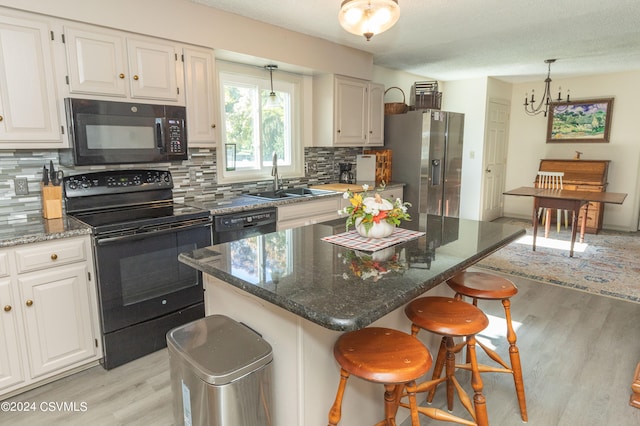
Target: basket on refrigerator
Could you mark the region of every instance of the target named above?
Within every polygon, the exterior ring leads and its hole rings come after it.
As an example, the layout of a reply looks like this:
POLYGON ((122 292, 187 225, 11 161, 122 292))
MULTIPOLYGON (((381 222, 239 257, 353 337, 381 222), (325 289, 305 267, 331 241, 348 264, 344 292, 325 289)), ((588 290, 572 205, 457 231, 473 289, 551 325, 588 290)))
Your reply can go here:
POLYGON ((403 114, 408 111, 408 107, 405 102, 406 100, 404 92, 399 87, 393 86, 385 90, 384 95, 391 89, 398 89, 402 94, 403 100, 402 102, 384 103, 384 115, 403 114))

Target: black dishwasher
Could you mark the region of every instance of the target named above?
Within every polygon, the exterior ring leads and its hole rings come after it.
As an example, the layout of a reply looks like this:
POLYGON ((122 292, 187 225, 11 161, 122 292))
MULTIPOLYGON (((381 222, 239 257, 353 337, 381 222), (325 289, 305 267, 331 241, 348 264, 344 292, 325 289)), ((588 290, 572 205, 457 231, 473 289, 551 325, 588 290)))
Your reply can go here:
POLYGON ((213 244, 223 243, 277 231, 276 230, 277 212, 276 208, 259 209, 219 215, 214 215, 213 232, 213 244))

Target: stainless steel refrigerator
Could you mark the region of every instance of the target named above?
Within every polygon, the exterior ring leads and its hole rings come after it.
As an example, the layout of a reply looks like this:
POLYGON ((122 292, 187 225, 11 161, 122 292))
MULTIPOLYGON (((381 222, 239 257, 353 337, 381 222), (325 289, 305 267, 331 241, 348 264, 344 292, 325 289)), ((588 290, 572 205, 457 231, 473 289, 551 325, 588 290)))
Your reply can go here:
POLYGON ((392 149, 392 181, 405 183, 404 192, 404 200, 412 204, 409 211, 413 220, 405 225, 414 229, 426 230, 428 216, 458 218, 460 211, 460 194, 463 148, 464 114, 434 110, 418 110, 403 114, 385 115, 385 148, 392 149))

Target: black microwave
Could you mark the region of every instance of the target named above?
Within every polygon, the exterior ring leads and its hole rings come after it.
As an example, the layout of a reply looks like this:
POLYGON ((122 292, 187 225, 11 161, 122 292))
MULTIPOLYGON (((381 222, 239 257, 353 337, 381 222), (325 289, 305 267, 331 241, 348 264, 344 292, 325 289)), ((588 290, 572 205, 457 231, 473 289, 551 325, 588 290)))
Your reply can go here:
POLYGON ((160 105, 66 98, 65 105, 69 135, 70 149, 60 150, 60 163, 67 166, 82 166, 112 164, 169 162, 187 159, 186 122, 186 107, 167 105, 160 105))

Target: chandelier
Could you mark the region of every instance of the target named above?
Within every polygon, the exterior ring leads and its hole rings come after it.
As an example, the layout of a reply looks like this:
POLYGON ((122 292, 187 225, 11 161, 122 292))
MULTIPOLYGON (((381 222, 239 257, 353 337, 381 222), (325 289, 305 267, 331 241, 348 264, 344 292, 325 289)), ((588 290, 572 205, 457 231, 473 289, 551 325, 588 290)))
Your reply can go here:
MULTIPOLYGON (((551 103, 551 83, 550 72, 551 64, 557 60, 555 59, 548 59, 543 62, 548 63, 548 72, 547 77, 545 80, 545 89, 539 104, 535 106, 534 88, 529 100, 528 93, 525 94, 525 100, 524 107, 527 114, 532 116, 544 113, 545 118, 547 116, 549 107, 551 103)), ((561 96, 561 86, 558 89, 558 97, 555 102, 562 102, 563 100, 561 96)), ((567 91, 566 103, 570 101, 569 89, 567 91)))
POLYGON ((338 17, 341 26, 348 32, 358 35, 363 35, 368 42, 375 35, 384 32, 393 26, 397 21, 400 15, 400 11, 397 0, 343 0, 338 17))

